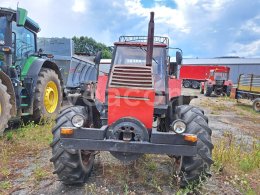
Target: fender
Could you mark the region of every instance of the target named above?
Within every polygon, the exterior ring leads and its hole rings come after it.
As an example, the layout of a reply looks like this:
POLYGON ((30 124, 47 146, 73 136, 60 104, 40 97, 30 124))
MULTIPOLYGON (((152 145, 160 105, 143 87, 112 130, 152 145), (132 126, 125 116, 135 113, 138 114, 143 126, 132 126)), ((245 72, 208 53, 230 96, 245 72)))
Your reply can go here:
POLYGON ((2 85, 3 83, 7 88, 7 92, 10 96, 10 102, 12 106, 11 111, 11 116, 13 117, 17 115, 16 104, 16 98, 14 88, 11 80, 9 76, 2 71, 0 71, 0 80, 2 81, 2 85))
MULTIPOLYGON (((26 61, 26 62, 23 67, 21 73, 21 77, 24 83, 27 90, 28 90, 29 94, 33 94, 32 95, 30 98, 30 105, 34 105, 33 104, 34 96, 38 78, 38 76, 42 68, 48 68, 54 70, 57 74, 60 80, 62 88, 64 87, 63 84, 63 78, 60 71, 58 66, 53 62, 47 59, 40 58, 36 56, 30 56, 26 61)), ((32 106, 31 107, 32 110, 32 106)))
POLYGON ((231 86, 232 88, 233 84, 231 80, 226 80, 228 81, 225 81, 224 85, 227 86, 231 86))
POLYGON ((58 66, 53 62, 49 60, 41 58, 34 56, 32 56, 28 58, 25 64, 22 69, 22 75, 21 73, 22 79, 30 78, 33 79, 34 88, 35 87, 37 83, 37 81, 38 75, 42 67, 43 68, 48 68, 54 70, 57 74, 61 82, 61 83, 63 87, 63 79, 58 66))

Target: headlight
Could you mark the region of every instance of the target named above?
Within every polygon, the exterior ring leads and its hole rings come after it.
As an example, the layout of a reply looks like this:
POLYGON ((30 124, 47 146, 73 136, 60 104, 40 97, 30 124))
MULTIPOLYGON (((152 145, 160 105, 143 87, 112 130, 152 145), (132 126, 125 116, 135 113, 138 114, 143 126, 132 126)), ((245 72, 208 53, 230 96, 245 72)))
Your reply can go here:
POLYGON ((74 126, 78 128, 83 126, 85 122, 85 117, 82 115, 76 114, 76 115, 72 117, 71 121, 73 125, 74 126))
POLYGON ((186 125, 184 121, 182 120, 178 120, 180 119, 176 120, 171 124, 171 128, 175 133, 180 134, 184 133, 186 130, 186 125))

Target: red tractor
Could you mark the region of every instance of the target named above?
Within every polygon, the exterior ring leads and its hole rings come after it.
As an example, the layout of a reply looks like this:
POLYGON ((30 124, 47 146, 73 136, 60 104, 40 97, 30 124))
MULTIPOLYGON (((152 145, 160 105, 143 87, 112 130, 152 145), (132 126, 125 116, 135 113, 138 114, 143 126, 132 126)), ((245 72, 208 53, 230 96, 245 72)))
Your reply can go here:
MULTIPOLYGON (((154 14, 152 11, 148 31, 148 36, 122 36, 115 44, 110 71, 99 77, 96 92, 94 99, 83 99, 80 104, 63 110, 57 118, 55 127, 53 129, 52 156, 51 161, 54 165, 54 172, 65 185, 84 183, 92 171, 96 151, 109 151, 115 157, 124 162, 134 161, 144 154, 165 154, 174 159, 176 169, 181 179, 180 186, 186 186, 191 182, 195 182, 208 175, 212 162, 212 152, 213 146, 211 139, 212 132, 208 125, 208 119, 202 110, 196 107, 188 105, 193 96, 180 96, 181 81, 175 79, 167 73, 172 72, 173 67, 169 65, 168 55, 169 41, 167 37, 153 37, 154 27, 154 14)), ((177 63, 181 64, 182 54, 177 50, 176 55, 177 63)))
POLYGON ((218 96, 223 94, 229 96, 230 96, 230 94, 232 86, 233 85, 231 80, 229 80, 229 76, 230 68, 228 67, 223 68, 225 69, 217 68, 213 70, 210 70, 210 74, 208 79, 205 82, 201 82, 200 85, 200 93, 203 94, 203 92, 205 96, 211 96, 212 92, 214 92, 214 94, 218 96))

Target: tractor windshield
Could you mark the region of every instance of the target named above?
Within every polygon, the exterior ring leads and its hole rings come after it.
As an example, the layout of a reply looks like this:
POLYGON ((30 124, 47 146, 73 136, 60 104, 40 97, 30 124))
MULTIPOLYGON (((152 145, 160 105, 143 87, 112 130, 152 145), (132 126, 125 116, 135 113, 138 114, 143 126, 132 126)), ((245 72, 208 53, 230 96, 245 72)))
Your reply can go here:
POLYGON ((215 72, 214 76, 215 78, 215 80, 228 80, 228 74, 224 72, 215 72))
MULTIPOLYGON (((147 47, 143 47, 125 46, 117 46, 116 54, 115 56, 114 65, 142 65, 146 66, 146 51, 147 47)), ((159 91, 165 91, 165 69, 166 49, 163 47, 154 47, 153 52, 153 63, 152 61, 153 70, 155 85, 155 89, 159 91)))
POLYGON ((0 17, 0 45, 4 45, 5 43, 5 38, 4 40, 5 36, 6 22, 6 17, 0 17))

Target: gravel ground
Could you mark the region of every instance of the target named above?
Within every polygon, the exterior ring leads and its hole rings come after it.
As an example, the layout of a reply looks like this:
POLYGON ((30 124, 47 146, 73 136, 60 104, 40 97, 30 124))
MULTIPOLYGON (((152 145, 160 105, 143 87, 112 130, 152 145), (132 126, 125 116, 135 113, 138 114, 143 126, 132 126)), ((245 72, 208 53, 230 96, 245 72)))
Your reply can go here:
MULTIPOLYGON (((178 190, 172 183, 173 174, 172 173, 171 160, 166 156, 151 155, 148 157, 143 157, 131 165, 126 165, 122 164, 113 157, 107 152, 101 152, 96 158, 94 166, 94 170, 86 184, 81 186, 65 186, 59 182, 57 176, 51 174, 53 166, 49 161, 51 155, 51 149, 46 146, 36 157, 28 155, 22 159, 16 160, 25 163, 29 166, 16 170, 19 176, 12 181, 17 187, 10 192, 10 194, 18 195, 23 194, 71 194, 75 195, 88 194, 173 194, 178 190), (49 171, 50 174, 44 179, 37 182, 31 180, 31 176, 36 167, 41 167, 49 171), (148 183, 144 184, 140 184, 140 177, 144 174, 148 183), (152 170, 151 160, 156 166, 156 171, 152 170), (157 175, 155 178, 153 174, 157 175), (145 173, 141 173, 143 170, 145 173), (139 169, 145 167, 144 169, 139 169)), ((198 95, 197 99, 192 100, 191 104, 200 107, 205 110, 205 114, 209 117, 209 124, 213 131, 213 142, 222 138, 227 131, 232 133, 240 139, 251 143, 253 135, 260 135, 260 117, 255 121, 246 115, 240 115, 232 110, 225 112, 220 111, 216 112, 209 106, 205 106, 205 102, 216 105, 220 104, 229 107, 229 102, 221 101, 216 97, 207 98, 200 94, 198 90, 188 89, 183 89, 183 94, 198 95)), ((223 183, 222 177, 218 175, 214 175, 207 180, 196 194, 240 194, 240 192, 228 183, 223 183)))

